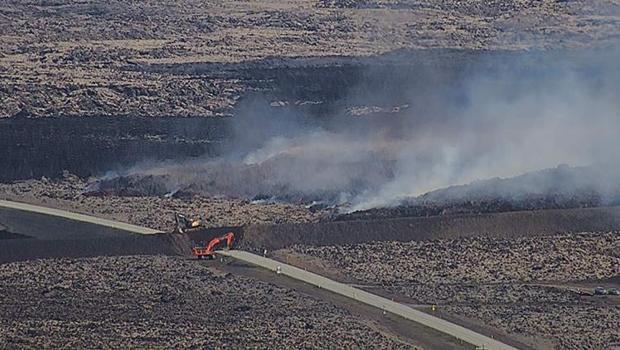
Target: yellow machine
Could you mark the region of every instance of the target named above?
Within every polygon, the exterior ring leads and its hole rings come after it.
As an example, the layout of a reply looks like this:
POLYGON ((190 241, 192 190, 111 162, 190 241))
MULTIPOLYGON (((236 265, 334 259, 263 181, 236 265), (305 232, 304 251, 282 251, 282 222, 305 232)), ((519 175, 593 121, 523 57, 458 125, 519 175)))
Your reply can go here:
POLYGON ((184 214, 175 213, 176 229, 177 232, 182 234, 190 230, 197 229, 203 227, 205 222, 204 218, 200 218, 188 219, 184 214))

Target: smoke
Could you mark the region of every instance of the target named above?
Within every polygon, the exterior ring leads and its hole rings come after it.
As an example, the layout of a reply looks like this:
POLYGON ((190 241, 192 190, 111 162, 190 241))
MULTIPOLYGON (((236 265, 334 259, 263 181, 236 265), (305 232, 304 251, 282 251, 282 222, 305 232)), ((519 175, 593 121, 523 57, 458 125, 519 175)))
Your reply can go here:
MULTIPOLYGON (((416 131, 423 130, 407 139, 398 158, 394 176, 377 191, 371 191, 357 200, 353 209, 362 209, 393 204, 398 198, 416 196, 435 189, 492 177, 509 177, 563 163, 574 165, 603 164, 612 173, 618 174, 620 142, 617 135, 620 130, 619 97, 618 54, 613 54, 595 68, 571 67, 568 62, 561 62, 545 71, 534 71, 505 69, 492 75, 476 74, 463 87, 461 105, 446 100, 446 107, 440 108, 433 121, 415 125, 416 131)), ((578 189, 565 188, 566 192, 578 189)), ((595 183, 599 179, 590 179, 595 183)))
MULTIPOLYGON (((140 164, 129 169, 118 176, 103 178, 99 185, 125 189, 147 186, 153 192, 185 192, 249 198, 275 198, 291 201, 323 201, 335 204, 347 204, 351 211, 394 204, 439 188, 495 177, 509 177, 566 163, 572 166, 602 165, 612 173, 620 174, 620 113, 620 54, 600 51, 587 53, 522 54, 519 58, 488 56, 478 57, 467 67, 451 67, 447 73, 445 67, 403 70, 398 66, 363 67, 363 77, 335 98, 323 97, 324 108, 319 114, 303 108, 304 102, 290 98, 283 102, 261 95, 245 98, 232 122, 232 133, 225 153, 219 159, 198 159, 181 163, 140 164)), ((596 184, 597 179, 590 179, 587 185, 596 184)))

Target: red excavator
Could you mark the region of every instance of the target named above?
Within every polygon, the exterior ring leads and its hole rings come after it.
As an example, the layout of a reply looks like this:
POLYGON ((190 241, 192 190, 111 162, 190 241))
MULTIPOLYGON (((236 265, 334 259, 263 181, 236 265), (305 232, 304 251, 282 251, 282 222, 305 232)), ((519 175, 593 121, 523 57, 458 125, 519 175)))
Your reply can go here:
POLYGON ((217 245, 225 241, 226 241, 226 249, 231 249, 233 244, 234 236, 233 232, 229 232, 224 235, 217 237, 213 238, 206 246, 200 246, 200 245, 192 247, 192 251, 195 256, 200 259, 204 257, 210 259, 214 259, 214 251, 217 245))

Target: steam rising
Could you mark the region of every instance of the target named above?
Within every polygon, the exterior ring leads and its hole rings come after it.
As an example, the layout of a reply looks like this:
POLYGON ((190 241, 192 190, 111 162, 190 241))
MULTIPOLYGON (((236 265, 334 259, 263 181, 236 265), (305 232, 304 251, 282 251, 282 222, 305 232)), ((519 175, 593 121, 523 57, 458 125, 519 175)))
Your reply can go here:
MULTIPOLYGON (((555 61, 557 57, 546 57, 541 62, 515 67, 506 66, 490 70, 488 62, 478 62, 480 67, 444 84, 434 83, 433 77, 445 74, 440 70, 428 70, 423 76, 429 81, 415 81, 390 88, 398 90, 397 96, 375 88, 389 85, 390 81, 367 81, 361 86, 352 86, 348 95, 330 103, 343 107, 327 116, 310 116, 292 108, 273 108, 268 97, 247 99, 239 114, 233 118, 233 133, 226 154, 217 159, 200 159, 178 163, 144 164, 133 167, 114 179, 105 178, 98 185, 133 187, 149 184, 154 192, 184 191, 209 195, 254 198, 272 197, 292 201, 323 201, 336 204, 348 203, 351 210, 394 205, 404 200, 439 188, 494 177, 509 177, 565 163, 574 166, 596 165, 608 170, 596 174, 620 174, 620 57, 615 53, 596 52, 588 59, 576 63, 569 59, 555 61)), ((607 178, 596 190, 606 192, 620 183, 607 178)), ((602 178, 567 183, 596 187, 602 178)), ((534 182, 530 188, 540 190, 534 182)))

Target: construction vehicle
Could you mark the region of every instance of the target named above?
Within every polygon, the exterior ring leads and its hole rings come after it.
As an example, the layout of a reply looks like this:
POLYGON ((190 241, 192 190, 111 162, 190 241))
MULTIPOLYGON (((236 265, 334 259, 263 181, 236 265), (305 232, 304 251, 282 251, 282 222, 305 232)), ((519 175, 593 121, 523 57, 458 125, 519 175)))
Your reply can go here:
POLYGON ((594 294, 597 295, 607 295, 608 293, 607 289, 606 289, 602 287, 596 287, 594 290, 594 294))
POLYGON ((224 235, 211 239, 206 246, 202 245, 195 245, 192 249, 193 254, 199 259, 204 257, 210 259, 214 259, 214 252, 216 247, 222 242, 226 242, 226 246, 225 249, 231 249, 233 244, 234 238, 234 234, 231 232, 229 232, 224 235))
POLYGON ((175 213, 176 229, 178 233, 182 234, 190 230, 197 229, 203 227, 205 222, 204 218, 200 218, 188 219, 184 214, 175 213))

